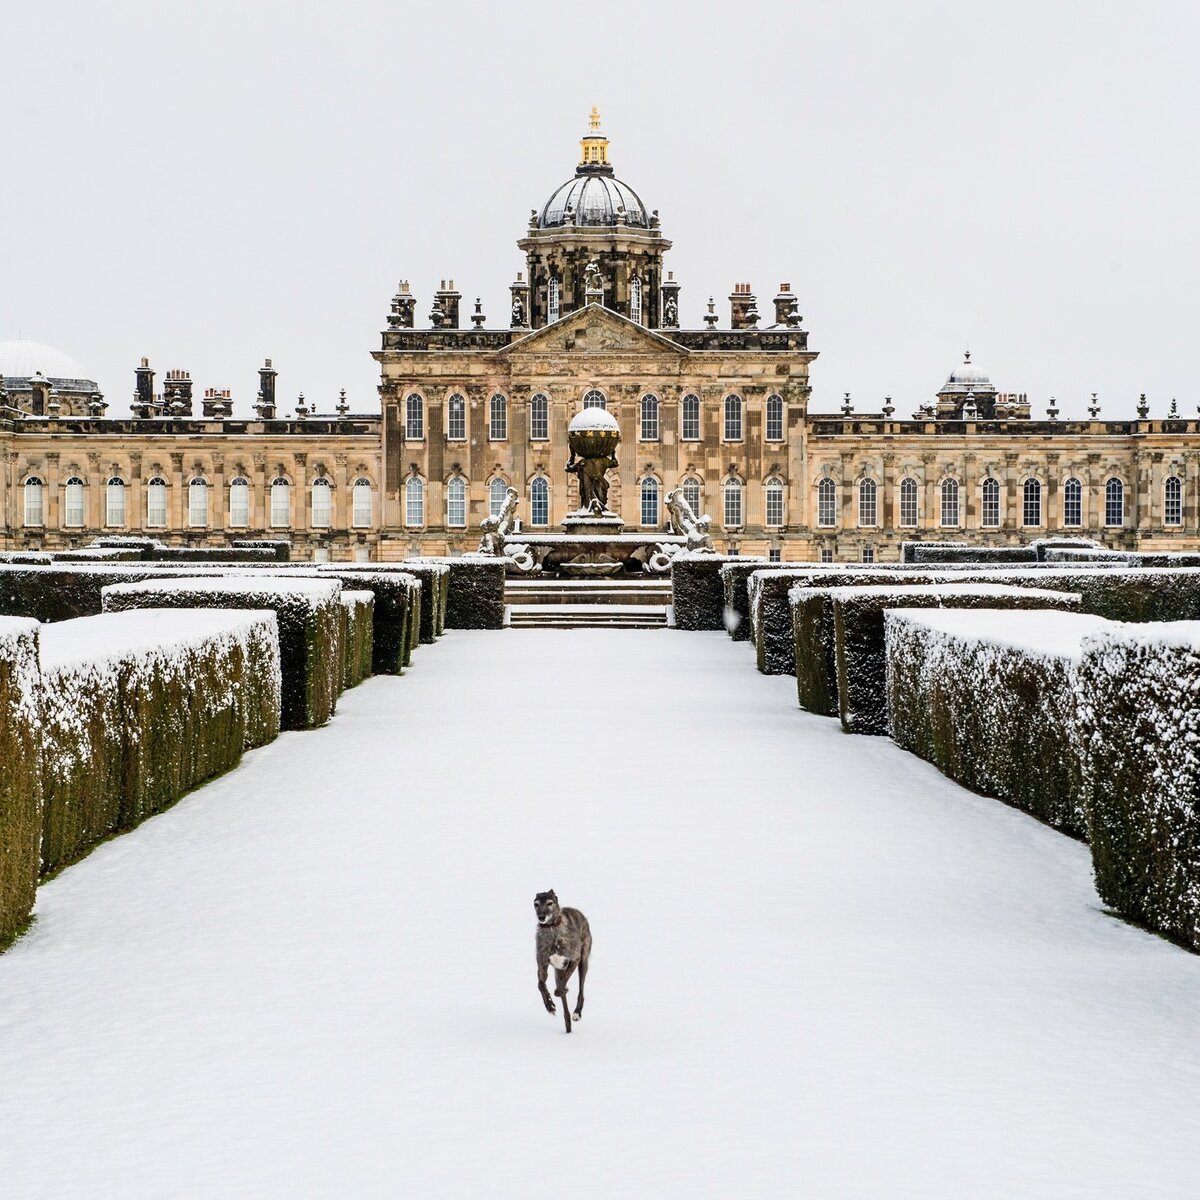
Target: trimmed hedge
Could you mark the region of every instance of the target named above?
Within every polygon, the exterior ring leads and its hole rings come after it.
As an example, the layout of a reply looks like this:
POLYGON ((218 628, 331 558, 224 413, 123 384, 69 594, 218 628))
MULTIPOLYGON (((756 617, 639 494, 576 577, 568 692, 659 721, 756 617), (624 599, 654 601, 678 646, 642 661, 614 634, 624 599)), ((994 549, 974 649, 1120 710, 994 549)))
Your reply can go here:
MULTIPOLYGON (((829 598, 833 606, 838 709, 844 731, 851 733, 885 735, 888 731, 884 611, 894 608, 1003 609, 1053 609, 1078 612, 1079 595, 1034 589, 1019 589, 995 584, 981 583, 919 587, 861 587, 830 589, 829 598)), ((1004 618, 997 614, 995 618, 1003 627, 1004 618)))
POLYGON ((1061 564, 1082 564, 1108 562, 1134 566, 1138 565, 1138 555, 1131 552, 1112 551, 1103 547, 1087 548, 1073 548, 1047 547, 1042 555, 1042 561, 1061 564))
POLYGON ((30 617, 43 622, 54 622, 98 614, 103 611, 102 590, 112 584, 165 578, 162 570, 143 564, 122 565, 79 564, 16 565, 0 563, 0 614, 30 617))
POLYGON ((672 559, 671 571, 672 603, 675 628, 693 631, 714 631, 726 628, 725 587, 720 568, 730 563, 753 564, 763 568, 770 565, 766 559, 749 559, 738 556, 693 553, 683 550, 672 559))
POLYGON ((451 629, 499 629, 504 627, 506 566, 504 561, 491 556, 465 555, 460 557, 407 559, 397 565, 406 572, 422 564, 446 565, 449 569, 449 574, 444 627, 451 629))
POLYGON ((900 542, 901 562, 905 564, 915 563, 915 555, 919 549, 927 547, 950 548, 969 548, 970 543, 950 540, 940 541, 915 541, 904 541, 900 542))
POLYGON ((157 546, 145 553, 145 560, 150 562, 179 563, 274 563, 278 561, 276 551, 270 547, 252 548, 191 546, 184 547, 157 546))
POLYGON ((355 686, 372 673, 375 594, 369 590, 344 590, 340 594, 340 601, 343 625, 342 633, 343 661, 342 688, 347 689, 355 686))
POLYGON ((885 613, 888 711, 892 736, 898 744, 933 763, 949 777, 969 788, 1002 799, 1075 837, 1086 837, 1086 774, 1077 698, 1078 674, 1084 639, 1105 626, 1103 619, 1066 612, 918 611, 899 609, 885 613))
POLYGON ((340 582, 330 579, 251 574, 224 577, 214 576, 179 579, 161 579, 106 587, 102 593, 105 612, 152 608, 250 608, 274 610, 278 619, 282 674, 282 728, 289 730, 314 728, 326 723, 334 713, 342 676, 341 629, 339 611, 340 582))
POLYGON ((373 617, 373 643, 371 673, 399 675, 410 664, 415 638, 413 623, 419 623, 421 594, 419 581, 407 573, 389 572, 346 571, 323 565, 317 576, 337 578, 345 588, 370 591, 375 599, 373 617))
POLYGON ((1028 546, 956 546, 929 544, 916 544, 913 549, 911 561, 918 565, 933 563, 973 564, 978 563, 1032 563, 1038 561, 1038 554, 1035 548, 1028 546))
POLYGON ((269 551, 277 562, 289 562, 291 546, 287 540, 269 539, 231 540, 231 547, 241 550, 245 549, 269 551))
POLYGON ((237 764, 244 750, 272 741, 280 727, 281 680, 277 621, 269 611, 121 612, 54 624, 41 633, 42 684, 43 788, 41 870, 46 875, 81 857, 107 836, 129 828, 176 802, 186 792, 237 764))
MULTIPOLYGON (((765 569, 778 570, 791 570, 785 567, 773 567, 761 560, 736 557, 724 561, 720 569, 723 591, 723 626, 734 641, 750 640, 752 636, 749 588, 749 580, 754 573, 765 569)), ((798 566, 796 570, 821 569, 808 564, 798 566)))
POLYGON ((54 562, 137 562, 142 560, 142 553, 135 549, 109 548, 84 548, 76 550, 52 552, 49 557, 54 562))
POLYGON ((40 685, 38 659, 39 625, 33 620, 0 617, 0 951, 23 929, 33 910, 37 886, 40 836, 41 784, 41 746, 39 736, 40 685))
MULTIPOLYGON (((398 652, 394 655, 390 652, 381 659, 378 655, 374 673, 399 673, 399 668, 410 662, 412 650, 420 643, 431 644, 442 633, 450 572, 447 566, 407 564, 322 564, 319 574, 336 576, 349 587, 370 586, 359 579, 400 580, 404 582, 395 595, 407 596, 413 580, 417 582, 419 595, 418 630, 415 639, 411 639, 402 656, 399 652, 401 640, 398 634, 393 642, 398 652), (399 664, 384 669, 383 661, 399 664)), ((380 636, 379 626, 384 599, 377 590, 376 619, 376 638, 380 636)), ((412 620, 412 614, 405 612, 405 621, 412 620)), ((403 603, 411 606, 411 600, 404 598, 403 603)), ((388 603, 400 603, 398 599, 388 603)))
POLYGON ((1195 950, 1200 950, 1200 699, 1200 623, 1190 622, 1144 627, 1114 625, 1087 637, 1079 673, 1080 718, 1090 755, 1090 830, 1096 885, 1101 899, 1119 912, 1195 950))

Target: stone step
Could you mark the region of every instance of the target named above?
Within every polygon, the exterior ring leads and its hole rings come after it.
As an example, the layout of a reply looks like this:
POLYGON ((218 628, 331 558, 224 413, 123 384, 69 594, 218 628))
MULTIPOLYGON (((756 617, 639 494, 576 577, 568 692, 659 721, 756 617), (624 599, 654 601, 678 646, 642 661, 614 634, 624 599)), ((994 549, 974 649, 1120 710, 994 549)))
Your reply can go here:
POLYGON ((506 586, 506 599, 510 604, 531 605, 608 605, 667 606, 671 601, 670 583, 615 580, 577 581, 561 580, 509 580, 506 586))
POLYGON ((507 609, 508 623, 513 628, 665 628, 667 624, 666 606, 621 604, 605 605, 588 603, 580 605, 564 604, 510 604, 507 609))

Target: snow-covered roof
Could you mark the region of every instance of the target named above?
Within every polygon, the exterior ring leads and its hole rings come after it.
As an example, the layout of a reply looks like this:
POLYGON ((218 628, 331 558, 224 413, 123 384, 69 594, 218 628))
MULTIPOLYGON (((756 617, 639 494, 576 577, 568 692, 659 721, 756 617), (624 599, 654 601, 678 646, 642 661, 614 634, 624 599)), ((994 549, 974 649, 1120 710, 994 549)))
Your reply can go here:
POLYGON ((39 372, 50 382, 62 381, 95 385, 82 365, 66 354, 48 345, 24 339, 0 342, 0 373, 7 381, 27 380, 39 372))

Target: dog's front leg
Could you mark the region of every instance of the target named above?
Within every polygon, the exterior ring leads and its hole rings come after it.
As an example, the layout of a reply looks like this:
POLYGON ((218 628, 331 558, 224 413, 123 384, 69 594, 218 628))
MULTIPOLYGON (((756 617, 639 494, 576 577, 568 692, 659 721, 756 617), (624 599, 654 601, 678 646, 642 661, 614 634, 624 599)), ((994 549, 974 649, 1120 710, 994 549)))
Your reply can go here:
POLYGON ((554 1002, 548 990, 547 983, 549 965, 548 960, 542 961, 539 957, 538 966, 538 988, 547 1011, 553 1015, 556 1011, 554 1002))
POLYGON ((577 964, 570 963, 563 969, 555 968, 556 984, 555 994, 561 998, 566 1032, 570 1033, 572 1029, 572 1020, 567 995, 567 986, 577 964))

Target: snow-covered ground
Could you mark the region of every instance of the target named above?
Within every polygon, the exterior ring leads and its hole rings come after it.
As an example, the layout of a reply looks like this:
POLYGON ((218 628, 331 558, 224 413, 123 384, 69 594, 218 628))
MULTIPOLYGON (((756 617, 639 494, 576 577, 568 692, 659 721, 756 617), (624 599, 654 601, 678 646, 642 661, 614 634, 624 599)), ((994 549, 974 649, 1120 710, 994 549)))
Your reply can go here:
POLYGON ((758 676, 749 649, 720 635, 658 631, 449 633, 403 679, 375 678, 345 696, 327 729, 284 735, 232 773, 94 854, 40 890, 35 929, 0 960, 0 1194, 7 1198, 283 1197, 597 1197, 1162 1198, 1195 1196, 1200 1152, 1200 959, 1104 914, 1093 892, 1087 849, 997 802, 968 794, 886 740, 845 736, 836 722, 799 712, 792 678, 758 676), (549 887, 587 913, 596 937, 584 1019, 570 1036, 543 1009, 535 988, 533 894, 549 887))

